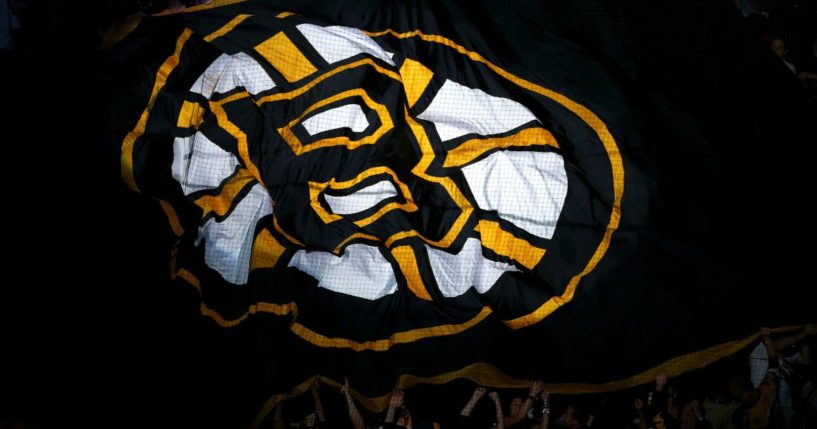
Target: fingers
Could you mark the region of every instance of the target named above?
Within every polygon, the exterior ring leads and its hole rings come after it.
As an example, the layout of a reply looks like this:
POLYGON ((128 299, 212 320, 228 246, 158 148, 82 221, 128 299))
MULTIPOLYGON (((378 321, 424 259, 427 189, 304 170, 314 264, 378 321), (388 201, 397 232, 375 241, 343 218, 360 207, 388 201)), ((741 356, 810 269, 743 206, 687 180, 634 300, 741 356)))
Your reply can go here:
POLYGON ((395 389, 391 397, 390 401, 390 405, 395 406, 399 406, 403 405, 404 397, 404 391, 400 389, 395 389))

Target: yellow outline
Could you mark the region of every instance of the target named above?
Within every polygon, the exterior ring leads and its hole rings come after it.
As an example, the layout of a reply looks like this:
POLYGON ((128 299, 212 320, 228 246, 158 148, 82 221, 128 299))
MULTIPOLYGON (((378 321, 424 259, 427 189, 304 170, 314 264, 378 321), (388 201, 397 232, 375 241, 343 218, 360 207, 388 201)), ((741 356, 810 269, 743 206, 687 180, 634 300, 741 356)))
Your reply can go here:
POLYGON ((398 246, 391 249, 391 252, 398 264, 404 277, 407 281, 408 288, 416 296, 421 299, 432 302, 432 298, 428 292, 420 274, 415 253, 411 246, 405 246, 398 246))
POLYGON ((547 251, 535 246, 526 240, 515 237, 514 235, 501 229, 499 223, 492 221, 484 220, 480 220, 478 224, 474 229, 479 232, 482 246, 493 251, 499 255, 508 257, 518 262, 531 271, 542 258, 547 251))
MULTIPOLYGON (((269 313, 281 316, 290 315, 297 316, 298 309, 296 303, 279 304, 264 302, 258 302, 249 306, 247 311, 235 319, 226 319, 218 312, 209 308, 202 299, 200 306, 200 311, 203 316, 213 319, 219 326, 227 328, 234 327, 238 325, 249 317, 249 315, 257 313, 269 313)), ((191 284, 199 292, 200 300, 202 297, 201 284, 197 277, 185 268, 181 268, 176 275, 191 284)))
POLYGON ((368 65, 373 67, 377 72, 401 82, 401 78, 398 74, 379 65, 369 58, 364 58, 342 66, 332 69, 323 74, 318 76, 313 80, 298 88, 288 92, 267 95, 256 101, 259 106, 266 103, 287 100, 291 100, 305 93, 320 83, 329 78, 344 71, 364 65, 368 65))
POLYGON ((159 198, 158 200, 168 220, 172 230, 176 237, 180 237, 184 232, 183 228, 176 212, 172 205, 168 202, 159 198))
POLYGON ((503 322, 512 329, 518 329, 535 324, 572 299, 580 280, 594 269, 607 251, 614 231, 618 228, 621 216, 621 201, 624 189, 624 171, 623 162, 615 140, 602 120, 594 113, 584 106, 559 93, 519 77, 492 63, 476 52, 471 51, 443 36, 426 34, 419 30, 401 33, 389 29, 378 32, 362 31, 371 37, 376 37, 388 34, 398 38, 418 37, 424 41, 436 43, 449 47, 475 61, 483 64, 502 77, 523 88, 555 101, 583 120, 598 136, 611 162, 613 185, 613 198, 611 214, 606 230, 599 245, 584 269, 572 278, 561 296, 552 297, 531 313, 503 322))
POLYGON ((227 181, 223 186, 221 192, 216 195, 204 195, 193 202, 203 210, 202 219, 211 213, 214 213, 220 217, 225 215, 233 205, 235 199, 238 194, 255 179, 247 169, 241 168, 237 172, 227 179, 227 181))
POLYGON ((249 14, 239 14, 232 19, 221 27, 220 28, 204 37, 205 42, 211 42, 215 39, 223 36, 230 32, 237 26, 241 23, 248 18, 254 16, 249 14))
POLYGON ((103 42, 99 49, 108 49, 112 47, 129 35, 132 31, 136 29, 141 22, 142 18, 142 15, 130 15, 122 20, 112 24, 103 36, 103 42))
POLYGON ((355 233, 346 238, 333 249, 332 253, 339 255, 344 246, 351 241, 355 239, 366 239, 374 242, 378 242, 381 240, 374 236, 364 233, 355 233))
POLYGON ((513 135, 502 137, 497 137, 482 139, 472 139, 464 142, 452 150, 449 151, 442 166, 447 168, 462 166, 469 163, 491 149, 504 149, 510 147, 551 146, 558 148, 558 144, 554 136, 548 131, 542 128, 535 127, 524 129, 513 135))
POLYGON ((261 177, 258 169, 251 160, 249 150, 247 136, 240 128, 230 121, 225 110, 223 109, 222 104, 244 97, 236 97, 245 93, 232 96, 222 102, 210 102, 210 107, 216 118, 217 124, 237 141, 239 155, 252 176, 256 178, 260 183, 264 183, 261 177))
POLYGON ((274 228, 290 242, 301 247, 307 247, 301 241, 287 233, 279 224, 276 216, 273 213, 273 222, 274 228))
POLYGON ((147 105, 140 116, 133 130, 126 135, 121 146, 121 172, 123 180, 132 191, 141 192, 135 181, 133 167, 133 153, 135 142, 145 131, 148 119, 157 97, 163 88, 170 74, 178 64, 182 49, 193 33, 191 29, 185 28, 179 37, 176 42, 174 53, 165 60, 156 73, 156 78, 147 105))
POLYGON ((394 124, 386 106, 376 102, 370 98, 363 88, 355 88, 334 95, 319 101, 308 108, 299 116, 291 121, 286 125, 278 129, 279 133, 292 149, 296 156, 320 148, 335 146, 344 146, 351 151, 363 145, 375 144, 384 134, 393 128, 394 124), (332 137, 315 141, 304 146, 296 135, 292 132, 292 128, 301 122, 317 109, 348 98, 357 97, 362 98, 367 107, 375 111, 380 119, 381 124, 373 133, 358 140, 352 140, 347 136, 332 137))
MULTIPOLYGON (((453 335, 467 330, 479 323, 493 313, 490 307, 485 306, 471 319, 463 323, 439 325, 408 330, 391 334, 388 338, 360 342, 348 339, 328 337, 318 333, 297 322, 293 322, 290 326, 290 331, 304 340, 319 347, 328 348, 347 348, 357 351, 369 350, 379 352, 389 350, 393 345, 410 343, 426 338, 453 335)), ((211 318, 220 326, 227 328, 234 327, 247 319, 250 314, 261 313, 271 313, 280 316, 292 315, 296 318, 298 311, 297 304, 293 302, 282 304, 260 302, 250 305, 245 313, 235 319, 225 319, 220 313, 207 307, 202 299, 200 306, 202 315, 211 318)), ((202 297, 201 283, 195 275, 183 267, 176 275, 193 286, 199 292, 200 300, 202 297)))
POLYGON ((347 189, 356 185, 369 177, 386 174, 390 176, 392 180, 398 187, 406 203, 392 202, 387 204, 382 207, 375 213, 363 219, 353 222, 359 227, 364 227, 374 222, 387 213, 393 210, 399 209, 408 212, 413 212, 418 209, 408 188, 397 176, 393 170, 382 165, 381 167, 375 167, 365 170, 354 178, 347 181, 337 182, 334 178, 327 182, 308 182, 310 193, 311 206, 318 216, 327 224, 342 219, 342 216, 330 212, 323 207, 319 201, 319 197, 321 193, 325 192, 327 188, 338 190, 347 189))
POLYGON ((327 337, 314 331, 299 323, 294 323, 289 327, 293 333, 312 344, 324 348, 347 348, 357 352, 366 350, 379 352, 386 351, 394 345, 410 343, 426 338, 453 335, 467 330, 482 321, 493 312, 487 305, 473 318, 464 323, 440 325, 414 329, 395 333, 384 339, 359 342, 351 339, 327 337))

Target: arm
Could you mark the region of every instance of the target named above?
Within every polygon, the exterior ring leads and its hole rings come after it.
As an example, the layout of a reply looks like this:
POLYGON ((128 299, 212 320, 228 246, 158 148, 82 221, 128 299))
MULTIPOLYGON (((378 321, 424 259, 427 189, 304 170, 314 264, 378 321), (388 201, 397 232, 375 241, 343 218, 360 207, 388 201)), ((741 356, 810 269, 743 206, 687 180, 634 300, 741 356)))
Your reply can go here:
POLYGON ((404 394, 403 390, 399 389, 395 389, 391 397, 384 423, 393 423, 394 421, 395 409, 398 407, 403 405, 404 394))
POLYGON ((341 387, 341 392, 346 399, 349 413, 350 419, 355 429, 364 429, 363 419, 355 405, 354 401, 350 394, 349 389, 348 379, 346 379, 344 386, 341 387))
POLYGON ((644 407, 644 415, 651 419, 657 414, 662 413, 667 414, 669 404, 669 400, 666 387, 668 380, 668 376, 665 370, 661 370, 656 374, 655 383, 655 388, 653 391, 649 392, 647 402, 644 407))
POLYGON ((540 424, 539 423, 538 429, 548 429, 549 426, 550 414, 549 393, 543 390, 540 395, 543 405, 543 413, 540 424))
POLYGON ((506 418, 505 419, 505 426, 510 427, 522 421, 526 417, 527 413, 533 404, 536 397, 542 390, 544 385, 541 381, 536 381, 530 388, 528 396, 522 406, 517 413, 506 418))
POLYGON ((637 412, 638 416, 639 423, 640 429, 648 429, 648 425, 644 411, 644 406, 643 402, 640 398, 636 398, 634 402, 634 406, 637 412))
POLYGON ((489 397, 493 400, 496 409, 497 429, 504 429, 504 417, 502 408, 499 396, 496 392, 489 392, 489 397))
POLYGON ((461 411, 460 415, 466 417, 470 417, 474 407, 481 397, 486 393, 486 388, 479 386, 474 391, 470 400, 466 404, 461 411))
POLYGON ((315 411, 317 415, 318 419, 321 423, 325 423, 325 416, 324 411, 318 390, 319 390, 319 384, 317 380, 316 380, 312 387, 311 391, 313 398, 315 411))

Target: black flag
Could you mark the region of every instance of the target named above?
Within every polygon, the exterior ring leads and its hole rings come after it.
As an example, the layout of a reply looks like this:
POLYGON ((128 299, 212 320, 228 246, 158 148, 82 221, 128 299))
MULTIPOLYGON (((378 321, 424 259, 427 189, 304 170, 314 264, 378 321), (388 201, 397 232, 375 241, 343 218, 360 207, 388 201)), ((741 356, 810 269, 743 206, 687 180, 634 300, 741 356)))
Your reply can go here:
POLYGON ((815 137, 802 133, 813 102, 766 56, 746 53, 757 47, 724 33, 745 34, 729 4, 697 10, 650 5, 652 14, 621 3, 568 2, 507 4, 410 2, 273 6, 250 1, 146 19, 113 48, 113 60, 128 61, 110 130, 120 154, 121 177, 128 188, 153 198, 167 218, 169 276, 195 293, 197 317, 227 359, 221 371, 242 376, 234 424, 265 425, 279 402, 307 391, 315 380, 337 387, 348 377, 355 397, 370 410, 383 410, 393 388, 467 380, 494 387, 523 387, 540 378, 551 392, 580 393, 622 389, 650 381, 660 367, 674 375, 703 366, 746 347, 761 324, 777 327, 808 322, 803 288, 794 281, 806 272, 807 258, 790 241, 810 242, 803 200, 807 159, 800 154, 815 137))

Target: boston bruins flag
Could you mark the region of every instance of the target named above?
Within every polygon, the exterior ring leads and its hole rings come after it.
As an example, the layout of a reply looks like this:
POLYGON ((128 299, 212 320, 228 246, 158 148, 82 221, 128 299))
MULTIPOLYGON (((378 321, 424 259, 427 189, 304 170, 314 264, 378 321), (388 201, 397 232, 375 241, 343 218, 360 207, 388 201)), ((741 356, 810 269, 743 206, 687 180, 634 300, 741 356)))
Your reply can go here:
POLYGON ((797 271, 797 257, 780 244, 795 211, 776 194, 786 178, 772 172, 779 159, 768 135, 750 134, 738 102, 723 103, 721 93, 690 101, 686 86, 697 96, 716 85, 693 74, 680 85, 672 73, 648 74, 666 64, 640 56, 639 38, 621 33, 628 9, 613 11, 597 7, 589 19, 576 5, 439 5, 417 1, 360 4, 282 5, 219 1, 181 14, 146 18, 112 49, 114 57, 127 60, 127 86, 116 98, 116 120, 111 122, 120 154, 121 177, 128 188, 151 198, 168 219, 161 229, 174 237, 165 257, 176 286, 195 291, 196 311, 220 348, 230 348, 244 375, 234 425, 266 426, 279 402, 306 392, 315 380, 338 388, 348 378, 355 398, 367 409, 382 411, 393 388, 443 384, 463 379, 498 388, 523 387, 540 378, 551 392, 574 393, 618 390, 648 382, 660 367, 674 375, 703 366, 746 346, 762 323, 778 327, 806 322, 802 305, 781 306, 785 299, 799 296, 786 277, 797 271))

